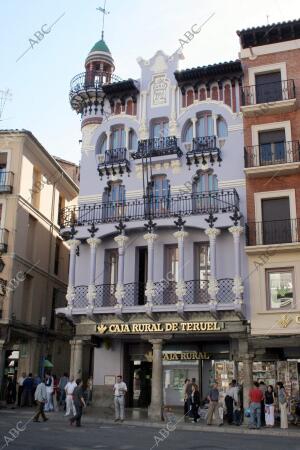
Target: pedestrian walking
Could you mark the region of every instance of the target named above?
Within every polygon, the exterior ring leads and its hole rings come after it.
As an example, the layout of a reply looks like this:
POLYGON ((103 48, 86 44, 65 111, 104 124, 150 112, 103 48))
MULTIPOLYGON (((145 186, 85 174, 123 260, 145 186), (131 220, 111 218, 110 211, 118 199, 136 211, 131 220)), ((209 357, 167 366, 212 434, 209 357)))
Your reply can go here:
POLYGON ((286 429, 288 428, 287 407, 287 397, 286 392, 284 386, 282 382, 277 382, 278 395, 278 399, 280 412, 280 428, 282 429, 286 429))
POLYGON ((214 416, 216 421, 219 426, 222 425, 222 422, 219 415, 219 395, 218 384, 216 381, 212 386, 211 391, 210 389, 208 397, 209 403, 209 405, 207 417, 207 425, 211 425, 213 416, 214 416))
POLYGON ((72 425, 75 421, 77 428, 81 426, 82 409, 86 406, 83 395, 83 391, 82 386, 83 384, 81 379, 77 379, 76 382, 76 386, 74 389, 73 393, 73 397, 74 405, 76 410, 76 414, 70 419, 70 425, 72 425))
POLYGON ((58 386, 59 394, 59 405, 63 407, 64 411, 66 408, 66 393, 65 388, 69 380, 67 372, 66 374, 65 372, 61 378, 60 378, 58 386))
POLYGON ((274 425, 274 416, 275 402, 273 386, 269 385, 265 393, 265 422, 267 427, 273 427, 274 425))
POLYGON ((184 384, 184 415, 185 417, 188 415, 191 408, 191 403, 192 385, 190 379, 186 378, 184 384))
POLYGON ((87 405, 90 405, 92 401, 92 397, 93 383, 93 378, 94 377, 90 376, 87 381, 87 405))
POLYGON ((250 390, 249 395, 250 418, 250 424, 249 428, 252 429, 260 429, 261 425, 261 403, 263 399, 263 394, 261 389, 259 389, 259 383, 255 381, 253 384, 253 388, 250 390))
POLYGON ((59 393, 58 386, 58 379, 56 375, 54 373, 53 378, 53 395, 52 393, 53 409, 54 411, 58 411, 59 410, 58 405, 58 397, 59 393))
POLYGON ((23 372, 20 377, 19 377, 17 381, 18 387, 18 399, 17 403, 20 408, 21 405, 21 400, 23 389, 23 383, 26 377, 26 373, 23 372))
POLYGON ((239 399, 239 388, 238 388, 236 380, 235 379, 230 383, 229 388, 225 397, 225 404, 227 412, 227 419, 229 424, 231 424, 240 425, 241 421, 240 416, 241 416, 240 409, 241 407, 239 399))
POLYGON ((37 405, 37 411, 33 419, 33 422, 39 422, 39 416, 41 416, 44 422, 48 420, 48 419, 45 415, 44 411, 44 407, 47 400, 47 392, 45 383, 43 379, 42 379, 40 383, 37 385, 34 396, 35 401, 37 405))
POLYGON ((33 397, 34 380, 32 376, 32 373, 29 373, 29 374, 25 379, 23 382, 23 388, 21 400, 21 407, 26 406, 32 407, 33 397))
POLYGON ((191 399, 191 403, 193 419, 194 423, 197 423, 197 421, 200 417, 198 413, 198 411, 200 404, 200 394, 199 389, 197 384, 193 384, 192 387, 191 399))
POLYGON ((54 410, 53 401, 54 383, 54 379, 52 375, 48 373, 46 375, 45 382, 47 395, 47 399, 44 410, 48 412, 48 411, 52 411, 54 410))
POLYGON ((265 419, 265 394, 267 390, 267 386, 265 385, 264 381, 260 381, 259 383, 259 387, 263 394, 263 399, 261 402, 261 425, 263 428, 266 424, 265 419))
POLYGON ((127 391, 127 387, 124 381, 123 380, 121 375, 117 376, 117 384, 116 382, 113 388, 114 394, 115 416, 115 422, 119 421, 119 419, 122 423, 124 420, 125 397, 125 395, 127 391))
POLYGON ((73 400, 73 392, 77 385, 75 381, 73 375, 68 382, 65 387, 66 397, 66 411, 65 416, 71 415, 70 414, 72 409, 72 412, 74 416, 76 415, 76 411, 75 406, 73 400))

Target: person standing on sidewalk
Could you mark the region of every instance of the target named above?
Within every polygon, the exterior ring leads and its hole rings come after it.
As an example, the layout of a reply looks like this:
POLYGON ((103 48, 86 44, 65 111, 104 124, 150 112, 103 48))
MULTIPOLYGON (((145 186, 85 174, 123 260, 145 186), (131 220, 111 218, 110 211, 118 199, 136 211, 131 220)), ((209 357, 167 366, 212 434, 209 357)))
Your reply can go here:
POLYGON ((83 396, 83 391, 82 386, 83 384, 81 379, 77 379, 76 382, 76 386, 73 392, 73 400, 76 411, 76 413, 70 420, 70 425, 73 425, 74 422, 76 422, 76 426, 79 427, 81 426, 81 422, 82 412, 83 407, 87 407, 83 396))
POLYGON ((47 373, 45 378, 45 382, 47 395, 47 401, 45 405, 45 411, 52 411, 54 410, 53 401, 54 383, 54 379, 52 375, 48 373, 47 373))
POLYGON ((117 384, 116 382, 113 388, 114 392, 115 417, 115 422, 119 421, 119 419, 122 423, 124 420, 125 397, 125 395, 127 391, 127 387, 124 381, 123 380, 121 375, 117 376, 117 384))
POLYGON ((272 385, 268 385, 266 393, 265 391, 265 418, 266 426, 269 427, 273 427, 274 425, 274 405, 275 401, 273 387, 272 385))
POLYGON ((42 418, 44 422, 48 420, 48 419, 45 415, 44 410, 44 406, 47 400, 47 394, 46 387, 43 379, 41 382, 37 385, 34 396, 35 401, 37 405, 37 411, 33 419, 33 422, 39 422, 39 416, 41 415, 42 418))
POLYGON ((250 418, 250 424, 249 428, 252 429, 260 429, 261 425, 261 403, 264 398, 264 396, 259 386, 258 382, 255 381, 253 384, 253 388, 250 390, 249 395, 250 418))
POLYGON ((62 406, 65 411, 66 407, 66 393, 65 388, 69 380, 68 378, 68 374, 66 373, 65 372, 61 378, 60 378, 58 386, 59 392, 60 393, 59 400, 59 405, 62 406))
POLYGON ((261 402, 261 425, 263 428, 266 424, 265 417, 265 394, 267 390, 267 386, 265 385, 264 381, 260 381, 259 383, 259 387, 263 394, 263 399, 261 402))
POLYGON ((192 387, 191 402, 193 419, 194 423, 197 423, 197 421, 200 417, 198 413, 198 411, 200 404, 200 395, 198 386, 195 384, 193 384, 192 387))
POLYGON ((219 413, 219 395, 218 384, 219 383, 215 382, 212 387, 208 395, 209 405, 207 417, 207 425, 211 425, 213 416, 214 415, 218 425, 223 425, 220 418, 219 413))
POLYGON ((68 416, 72 410, 74 416, 76 415, 76 411, 73 400, 73 392, 77 385, 75 381, 74 382, 74 377, 72 376, 69 381, 66 385, 65 387, 66 395, 66 411, 65 416, 68 416))
POLYGON ((24 372, 20 376, 17 381, 18 387, 18 405, 20 408, 21 404, 21 400, 23 389, 23 383, 25 379, 26 375, 24 372))
POLYGON ((280 413, 280 428, 283 429, 287 429, 288 427, 287 406, 287 399, 286 392, 284 386, 282 382, 277 382, 278 394, 278 398, 280 413))

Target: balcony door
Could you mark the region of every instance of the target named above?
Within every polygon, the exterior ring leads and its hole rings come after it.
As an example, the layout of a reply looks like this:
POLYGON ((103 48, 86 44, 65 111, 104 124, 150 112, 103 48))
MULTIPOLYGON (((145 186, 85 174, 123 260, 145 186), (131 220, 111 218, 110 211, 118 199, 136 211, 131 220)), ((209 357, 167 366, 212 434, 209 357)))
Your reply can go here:
POLYGON ((196 134, 198 138, 202 138, 204 137, 211 136, 214 134, 213 129, 213 121, 212 116, 210 113, 206 113, 201 115, 198 119, 196 129, 196 134))
POLYGON ((125 143, 125 131, 123 126, 119 126, 121 127, 115 127, 112 129, 111 140, 111 148, 114 149, 124 148, 126 144, 125 143))
POLYGON ((256 95, 256 103, 263 103, 282 100, 282 87, 281 72, 277 70, 277 72, 258 74, 255 75, 256 95))
POLYGON ((167 119, 157 119, 153 122, 152 127, 152 137, 155 138, 164 138, 168 137, 169 133, 169 124, 167 119))
POLYGON ((113 219, 120 219, 118 220, 124 219, 125 211, 125 186, 118 182, 113 182, 115 183, 110 183, 108 187, 106 187, 103 196, 103 212, 104 218, 108 220, 113 219))
POLYGON ((218 210, 218 201, 217 197, 218 183, 217 176, 211 172, 212 173, 199 173, 197 178, 193 184, 193 209, 194 213, 203 211, 210 212, 208 211, 218 210))
POLYGON ((209 300, 208 293, 208 282, 210 274, 210 248, 208 243, 196 243, 194 247, 194 280, 193 299, 194 297, 193 303, 205 303, 209 300))
POLYGON ((290 211, 289 198, 287 197, 280 197, 282 198, 268 199, 262 199, 262 222, 263 244, 274 244, 287 243, 292 242, 290 211))
POLYGON ((137 248, 137 272, 138 270, 137 276, 138 280, 137 287, 137 301, 138 305, 144 305, 146 302, 145 292, 147 280, 148 280, 148 251, 146 247, 140 247, 142 248, 137 248))
POLYGON ((109 306, 114 304, 115 300, 114 294, 115 290, 115 287, 117 283, 118 275, 118 249, 106 249, 105 252, 104 275, 103 301, 103 306, 109 306))
POLYGON ((176 284, 178 281, 179 260, 178 245, 165 245, 165 261, 164 270, 165 276, 164 278, 166 281, 164 288, 163 301, 164 304, 173 304, 177 302, 176 292, 176 284))
POLYGON ((7 184, 8 184, 6 180, 7 178, 7 172, 6 174, 7 168, 7 153, 5 152, 1 152, 0 155, 0 186, 4 186, 7 184))
POLYGON ((158 175, 152 177, 152 182, 148 188, 148 197, 150 202, 149 209, 150 214, 153 213, 157 217, 161 216, 164 217, 166 212, 168 212, 170 207, 170 186, 169 181, 165 175, 158 175))
POLYGON ((279 130, 274 130, 259 132, 259 162, 260 166, 274 164, 279 164, 287 161, 286 147, 285 138, 285 129, 279 130))

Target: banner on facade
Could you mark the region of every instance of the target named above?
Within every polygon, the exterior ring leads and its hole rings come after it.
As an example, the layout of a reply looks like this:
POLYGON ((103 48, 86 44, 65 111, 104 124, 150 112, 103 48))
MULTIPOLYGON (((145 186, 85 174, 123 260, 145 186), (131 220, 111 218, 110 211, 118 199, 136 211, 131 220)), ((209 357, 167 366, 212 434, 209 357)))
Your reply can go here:
POLYGON ((168 332, 175 333, 183 333, 187 332, 189 333, 193 332, 199 333, 219 331, 224 328, 224 324, 222 322, 211 321, 207 322, 177 322, 155 323, 125 323, 115 324, 117 323, 108 324, 102 323, 97 325, 96 330, 99 334, 125 334, 162 333, 168 332))
MULTIPOLYGON (((210 355, 209 354, 205 352, 191 351, 163 351, 162 354, 162 359, 165 361, 180 361, 201 360, 206 360, 210 359, 210 355)), ((145 357, 148 362, 152 362, 153 360, 153 352, 149 352, 145 354, 145 357)))

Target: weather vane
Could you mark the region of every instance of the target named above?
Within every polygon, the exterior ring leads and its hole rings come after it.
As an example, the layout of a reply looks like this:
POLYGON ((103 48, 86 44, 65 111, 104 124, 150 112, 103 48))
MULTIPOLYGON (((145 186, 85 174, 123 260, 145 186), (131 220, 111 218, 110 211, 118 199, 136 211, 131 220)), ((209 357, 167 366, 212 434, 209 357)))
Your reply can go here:
POLYGON ((101 37, 103 41, 104 35, 104 29, 105 15, 108 15, 109 13, 110 12, 105 9, 106 5, 106 0, 104 0, 104 3, 103 8, 101 7, 96 8, 96 10, 100 11, 103 15, 102 24, 102 32, 101 37))

